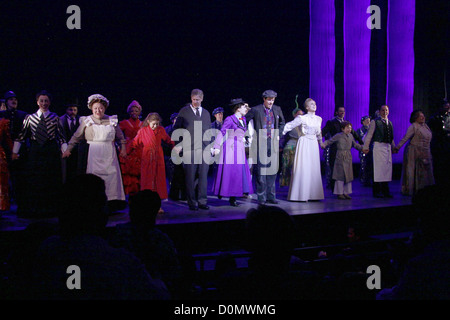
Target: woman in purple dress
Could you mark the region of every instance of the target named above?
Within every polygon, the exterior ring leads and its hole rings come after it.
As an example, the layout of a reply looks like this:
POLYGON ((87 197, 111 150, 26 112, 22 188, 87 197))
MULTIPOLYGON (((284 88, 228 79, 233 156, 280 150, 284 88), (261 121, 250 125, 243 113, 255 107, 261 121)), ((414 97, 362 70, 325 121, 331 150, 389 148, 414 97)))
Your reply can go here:
POLYGON ((248 111, 246 102, 240 99, 232 99, 230 105, 233 115, 227 117, 224 121, 220 133, 215 140, 213 155, 219 155, 217 173, 213 185, 213 193, 219 197, 229 197, 230 206, 237 206, 236 197, 241 197, 245 194, 253 193, 250 172, 245 152, 245 134, 247 130, 247 123, 244 116, 248 111))

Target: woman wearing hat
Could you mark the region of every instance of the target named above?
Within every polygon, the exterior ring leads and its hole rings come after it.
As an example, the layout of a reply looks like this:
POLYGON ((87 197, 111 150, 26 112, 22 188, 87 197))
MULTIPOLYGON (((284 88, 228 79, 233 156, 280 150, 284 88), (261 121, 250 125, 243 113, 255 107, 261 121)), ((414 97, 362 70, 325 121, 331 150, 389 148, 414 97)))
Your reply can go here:
POLYGON ((230 105, 233 115, 227 117, 224 121, 220 134, 216 137, 214 145, 214 156, 220 153, 217 171, 213 185, 213 190, 214 194, 220 197, 229 197, 230 206, 237 206, 236 197, 241 197, 245 194, 253 193, 250 173, 245 150, 245 133, 247 130, 247 123, 245 117, 248 110, 246 102, 240 99, 232 99, 230 105))
POLYGON ((122 131, 123 132, 127 142, 126 149, 128 157, 120 159, 120 165, 122 173, 122 177, 124 186, 124 191, 126 195, 137 193, 140 189, 141 154, 142 150, 138 148, 131 151, 131 145, 132 141, 137 134, 143 122, 139 119, 142 112, 142 106, 135 100, 130 103, 127 109, 127 113, 129 114, 129 119, 126 119, 119 122, 119 126, 122 131))
POLYGON ((109 203, 116 200, 125 201, 125 196, 119 163, 115 146, 116 141, 121 145, 120 152, 121 157, 126 157, 126 140, 122 131, 118 125, 118 120, 116 115, 112 116, 105 115, 105 111, 109 105, 109 101, 103 96, 99 94, 93 94, 88 99, 88 108, 92 111, 92 115, 80 118, 80 126, 69 141, 67 150, 64 152, 63 157, 69 157, 73 148, 84 139, 88 142, 89 147, 86 173, 90 173, 99 176, 105 181, 106 193, 109 203))

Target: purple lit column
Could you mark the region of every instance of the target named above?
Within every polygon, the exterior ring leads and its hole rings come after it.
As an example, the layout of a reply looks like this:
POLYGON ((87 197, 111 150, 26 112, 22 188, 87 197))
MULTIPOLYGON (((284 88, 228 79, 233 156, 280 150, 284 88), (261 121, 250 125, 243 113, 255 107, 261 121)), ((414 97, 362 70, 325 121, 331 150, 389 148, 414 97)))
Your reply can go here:
MULTIPOLYGON (((344 106, 346 109, 346 119, 351 122, 356 130, 361 126, 360 121, 361 117, 365 115, 369 115, 370 97, 370 49, 371 31, 367 26, 366 22, 369 16, 366 12, 370 4, 370 0, 344 0, 344 17, 343 21, 344 51, 344 106)), ((352 148, 353 162, 359 162, 358 152, 352 148)))
MULTIPOLYGON (((387 55, 387 85, 386 102, 390 109, 389 119, 393 122, 394 130, 394 139, 397 144, 405 133, 409 125, 409 116, 413 109, 414 77, 414 37, 415 15, 415 0, 390 0, 388 6, 387 55)), ((393 157, 393 162, 402 162, 403 147, 401 152, 393 157)))
POLYGON ((317 115, 321 116, 325 125, 325 121, 334 117, 335 101, 335 84, 334 80, 335 72, 335 12, 334 0, 310 0, 310 41, 309 48, 310 70, 310 97, 316 101, 317 107, 317 115))

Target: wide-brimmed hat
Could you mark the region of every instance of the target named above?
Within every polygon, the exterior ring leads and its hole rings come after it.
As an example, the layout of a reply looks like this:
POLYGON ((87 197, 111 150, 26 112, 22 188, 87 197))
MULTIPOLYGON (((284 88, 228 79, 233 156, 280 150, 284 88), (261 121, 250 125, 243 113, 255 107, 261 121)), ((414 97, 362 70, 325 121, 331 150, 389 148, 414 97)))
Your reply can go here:
POLYGON ((231 99, 229 106, 232 107, 238 104, 246 104, 246 102, 241 98, 237 98, 235 99, 231 99))
POLYGON ((89 109, 92 109, 92 105, 91 105, 93 101, 98 99, 105 102, 106 104, 106 109, 109 105, 109 100, 107 98, 100 94, 94 94, 88 97, 88 102, 87 104, 89 109))

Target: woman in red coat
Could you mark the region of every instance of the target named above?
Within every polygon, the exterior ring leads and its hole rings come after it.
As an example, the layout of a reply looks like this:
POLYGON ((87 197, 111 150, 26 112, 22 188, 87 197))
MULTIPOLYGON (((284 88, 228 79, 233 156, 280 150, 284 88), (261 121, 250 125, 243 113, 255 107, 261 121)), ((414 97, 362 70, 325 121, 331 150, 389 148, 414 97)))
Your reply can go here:
POLYGON ((11 150, 13 149, 13 143, 10 134, 10 120, 4 119, 0 119, 0 182, 0 211, 6 211, 10 210, 9 182, 9 174, 7 158, 6 151, 3 146, 5 146, 11 150))
POLYGON ((132 101, 128 107, 127 112, 129 115, 129 119, 123 120, 118 124, 124 134, 127 142, 127 158, 121 158, 120 163, 125 194, 128 195, 137 193, 140 189, 141 151, 139 148, 131 151, 131 144, 138 131, 141 129, 142 122, 139 117, 143 109, 137 101, 132 101))
MULTIPOLYGON (((138 132, 132 143, 132 149, 142 148, 140 189, 142 190, 149 189, 158 193, 161 199, 162 200, 167 199, 168 195, 166 183, 165 168, 164 155, 161 143, 162 140, 173 148, 175 144, 168 135, 163 127, 160 126, 161 118, 158 113, 150 113, 143 122, 141 128, 138 132)), ((161 207, 158 213, 163 213, 164 212, 161 207)))

